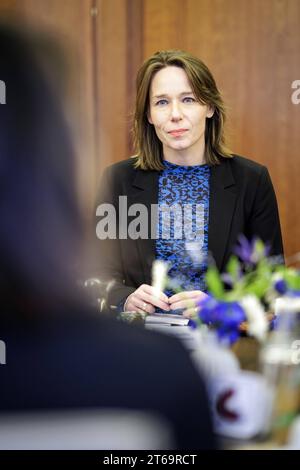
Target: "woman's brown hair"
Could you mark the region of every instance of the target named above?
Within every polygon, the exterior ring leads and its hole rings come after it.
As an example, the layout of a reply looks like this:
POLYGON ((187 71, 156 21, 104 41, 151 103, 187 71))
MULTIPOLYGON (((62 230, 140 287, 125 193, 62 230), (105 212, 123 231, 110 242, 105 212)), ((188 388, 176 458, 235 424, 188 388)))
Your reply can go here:
POLYGON ((134 125, 133 130, 136 153, 137 153, 136 167, 145 170, 163 170, 163 164, 162 145, 156 134, 154 126, 148 122, 149 102, 149 93, 152 80, 155 74, 160 70, 168 66, 176 66, 181 68, 185 71, 195 96, 200 102, 209 106, 215 111, 211 118, 207 118, 205 134, 205 162, 211 165, 220 163, 220 157, 230 158, 233 154, 225 147, 224 126, 226 116, 225 107, 222 98, 211 73, 205 64, 199 59, 184 51, 170 50, 157 52, 143 63, 137 74, 136 87, 137 91, 134 118, 134 125))

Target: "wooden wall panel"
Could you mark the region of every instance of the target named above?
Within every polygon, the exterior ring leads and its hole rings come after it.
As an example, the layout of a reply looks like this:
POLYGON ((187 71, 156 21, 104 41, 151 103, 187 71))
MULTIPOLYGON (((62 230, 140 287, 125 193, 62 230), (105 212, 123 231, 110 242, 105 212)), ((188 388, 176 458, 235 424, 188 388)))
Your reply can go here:
POLYGON ((144 45, 143 56, 146 58, 159 50, 168 49, 179 49, 177 48, 185 49, 187 34, 185 28, 186 26, 187 2, 182 2, 175 0, 144 0, 144 18, 143 41, 144 45))
POLYGON ((97 0, 98 7, 96 40, 97 85, 97 126, 98 158, 99 170, 111 162, 126 158, 127 142, 127 125, 126 88, 126 59, 127 43, 126 1, 120 0, 112 0, 108 2, 105 0, 97 0))
POLYGON ((142 2, 138 0, 98 0, 97 34, 96 49, 97 75, 97 111, 98 117, 97 124, 98 172, 100 177, 102 169, 109 164, 129 157, 133 150, 131 143, 130 131, 132 122, 132 114, 135 91, 135 76, 142 57, 142 2))
POLYGON ((17 0, 0 0, 0 19, 2 20, 6 18, 8 14, 10 16, 13 11, 17 8, 17 0))
POLYGON ((143 58, 143 39, 144 21, 143 23, 144 15, 144 6, 142 0, 127 0, 127 74, 126 78, 127 82, 127 105, 129 113, 128 132, 128 138, 127 145, 128 155, 132 155, 134 150, 133 146, 131 128, 132 130, 133 113, 136 91, 135 81, 138 69, 141 65, 143 58))

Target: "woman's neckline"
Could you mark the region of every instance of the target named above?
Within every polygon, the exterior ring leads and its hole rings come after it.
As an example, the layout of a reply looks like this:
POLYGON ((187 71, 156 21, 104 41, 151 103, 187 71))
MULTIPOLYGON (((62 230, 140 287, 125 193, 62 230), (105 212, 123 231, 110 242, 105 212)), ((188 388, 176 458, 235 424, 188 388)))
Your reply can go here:
POLYGON ((163 160, 163 163, 165 167, 176 168, 192 169, 199 168, 208 167, 208 165, 207 163, 203 163, 194 165, 186 165, 176 164, 167 160, 163 160))

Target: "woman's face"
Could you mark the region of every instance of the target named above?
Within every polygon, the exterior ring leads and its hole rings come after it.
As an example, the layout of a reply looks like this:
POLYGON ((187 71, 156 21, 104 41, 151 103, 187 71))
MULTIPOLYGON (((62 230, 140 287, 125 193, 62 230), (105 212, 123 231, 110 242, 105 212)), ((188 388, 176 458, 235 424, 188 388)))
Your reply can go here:
POLYGON ((194 95, 186 74, 182 68, 174 66, 168 66, 157 72, 153 77, 150 89, 150 102, 148 118, 149 122, 154 125, 157 136, 163 145, 164 153, 170 149, 177 151, 188 150, 192 149, 203 153, 204 149, 204 142, 206 118, 213 116, 213 111, 206 105, 199 103, 194 95))

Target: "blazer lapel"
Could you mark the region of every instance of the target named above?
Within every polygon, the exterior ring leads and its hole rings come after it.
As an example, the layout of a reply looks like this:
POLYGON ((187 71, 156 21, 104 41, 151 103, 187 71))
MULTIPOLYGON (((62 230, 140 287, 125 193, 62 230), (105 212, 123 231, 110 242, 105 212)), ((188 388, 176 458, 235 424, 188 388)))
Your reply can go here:
POLYGON ((155 209, 158 203, 158 177, 159 173, 156 171, 148 171, 138 170, 132 184, 132 192, 128 198, 128 205, 137 203, 142 204, 145 206, 148 212, 148 235, 147 239, 138 238, 136 241, 143 270, 144 282, 151 285, 151 271, 152 263, 155 258, 155 238, 151 238, 151 211, 152 213, 152 220, 154 225, 154 229, 156 230, 157 224, 155 209))
POLYGON ((229 159, 224 159, 220 165, 213 166, 211 169, 210 192, 209 219, 208 242, 208 251, 213 254, 214 259, 219 270, 223 270, 223 263, 230 232, 231 223, 236 203, 237 191, 236 184, 232 173, 229 159))

